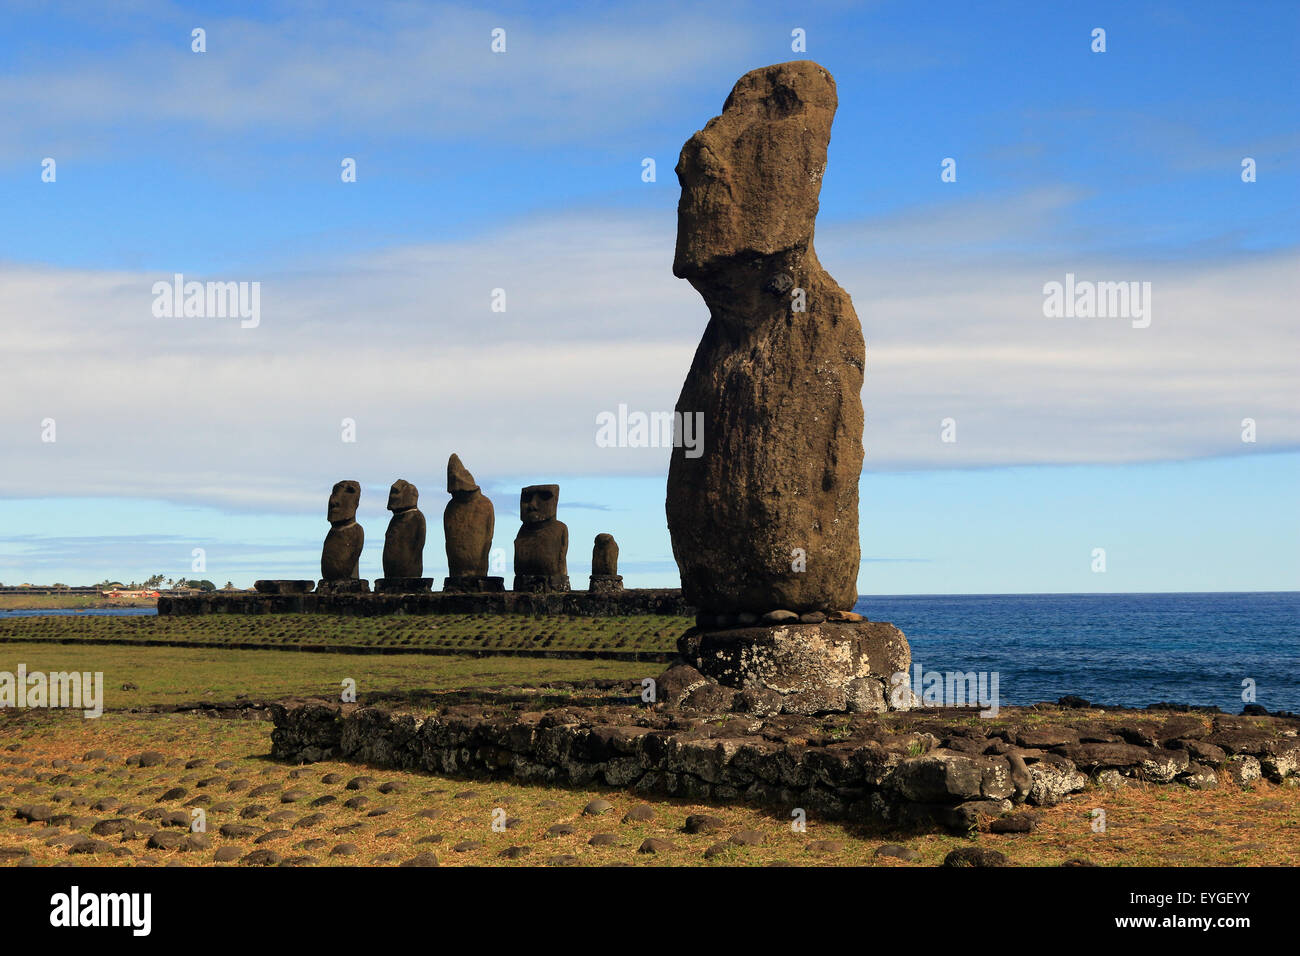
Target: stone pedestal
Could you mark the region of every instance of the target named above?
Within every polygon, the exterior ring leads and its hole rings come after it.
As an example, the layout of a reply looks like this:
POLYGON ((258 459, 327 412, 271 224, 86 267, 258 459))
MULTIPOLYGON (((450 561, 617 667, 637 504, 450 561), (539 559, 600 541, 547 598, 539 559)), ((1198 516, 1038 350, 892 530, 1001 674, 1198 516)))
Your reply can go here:
POLYGON ((315 585, 315 580, 256 580, 254 584, 254 589, 257 593, 266 594, 301 594, 310 593, 315 585))
POLYGON ((902 632, 891 624, 879 622, 826 622, 814 624, 788 624, 712 629, 692 628, 677 641, 682 658, 704 676, 724 686, 763 695, 783 713, 806 714, 830 711, 882 711, 893 708, 890 702, 890 682, 892 675, 910 671, 910 648, 902 632))
POLYGON ((518 592, 539 593, 558 591, 570 591, 569 577, 565 574, 542 575, 538 574, 515 574, 512 591, 518 592))
POLYGON ((375 580, 375 592, 392 594, 397 593, 420 593, 432 591, 433 578, 416 578, 395 577, 391 578, 383 578, 375 580))
POLYGON ((326 594, 370 593, 369 581, 365 579, 351 578, 352 579, 319 580, 317 587, 317 593, 326 594))
POLYGON ((623 579, 621 575, 593 574, 590 576, 589 591, 594 592, 605 592, 620 591, 624 589, 623 584, 623 579))
POLYGON ((444 592, 467 593, 495 593, 504 592, 504 577, 461 575, 444 578, 442 589, 444 592))

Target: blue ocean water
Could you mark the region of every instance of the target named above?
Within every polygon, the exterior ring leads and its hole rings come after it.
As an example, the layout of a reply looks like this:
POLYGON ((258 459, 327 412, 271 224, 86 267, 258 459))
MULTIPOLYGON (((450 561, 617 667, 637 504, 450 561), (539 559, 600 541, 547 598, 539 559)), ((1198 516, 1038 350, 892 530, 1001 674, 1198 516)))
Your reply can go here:
MULTIPOLYGON (((1056 700, 1067 693, 1105 704, 1138 707, 1161 701, 1216 706, 1232 714, 1242 710, 1243 679, 1255 681, 1256 702, 1271 710, 1300 711, 1300 592, 1238 593, 860 596, 855 609, 872 620, 893 622, 908 637, 914 661, 929 671, 998 672, 1000 704, 1013 705, 1056 700)), ((0 611, 0 617, 77 614, 127 616, 156 614, 155 608, 117 608, 113 609, 0 611)))
POLYGON ((1255 702, 1271 710, 1300 711, 1300 592, 1258 593, 1085 594, 907 596, 860 596, 855 610, 872 620, 893 622, 908 637, 914 662, 932 671, 998 672, 1001 705, 1022 705, 1074 695, 1105 704, 1138 707, 1161 701, 1216 706, 1232 714, 1243 710, 1243 680, 1255 681, 1255 702))

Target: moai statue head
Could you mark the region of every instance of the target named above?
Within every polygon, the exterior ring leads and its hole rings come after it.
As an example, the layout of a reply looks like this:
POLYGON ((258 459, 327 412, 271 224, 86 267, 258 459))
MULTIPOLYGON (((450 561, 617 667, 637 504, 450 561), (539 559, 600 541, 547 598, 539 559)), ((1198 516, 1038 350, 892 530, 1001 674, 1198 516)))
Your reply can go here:
POLYGON ((338 482, 333 486, 329 500, 327 515, 329 522, 333 525, 339 525, 354 521, 359 504, 360 488, 359 482, 352 480, 344 480, 338 482))
POLYGON ((746 261, 811 244, 832 120, 837 106, 836 85, 828 72, 812 61, 796 61, 752 71, 739 80, 725 103, 723 116, 713 119, 683 146, 676 170, 682 190, 678 208, 678 232, 673 271, 679 278, 706 280, 713 271, 733 261, 746 261))
POLYGON ((388 501, 387 509, 395 513, 406 511, 416 508, 418 503, 418 489, 412 484, 399 478, 391 487, 388 501))
POLYGON ((526 486, 521 490, 520 509, 521 520, 525 525, 539 524, 556 518, 558 501, 559 488, 557 484, 526 486))
POLYGON ((592 559, 592 575, 600 575, 615 576, 619 573, 617 569, 619 549, 614 537, 607 533, 602 533, 595 536, 592 559))
POLYGON ((457 455, 453 453, 449 459, 447 467, 447 491, 457 500, 465 500, 480 490, 472 475, 465 467, 457 455))

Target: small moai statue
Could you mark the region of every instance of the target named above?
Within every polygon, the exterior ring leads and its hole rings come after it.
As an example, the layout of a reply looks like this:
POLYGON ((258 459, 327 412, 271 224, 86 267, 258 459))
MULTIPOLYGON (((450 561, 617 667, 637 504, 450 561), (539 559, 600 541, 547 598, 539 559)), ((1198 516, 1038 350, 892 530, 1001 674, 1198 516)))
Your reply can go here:
POLYGON ((495 525, 494 508, 456 454, 451 454, 447 467, 447 491, 452 497, 445 508, 443 518, 445 543, 449 574, 444 580, 443 590, 461 592, 504 591, 504 578, 488 576, 490 554, 495 525))
POLYGON ((393 514, 386 532, 383 559, 384 578, 376 582, 376 590, 389 593, 405 593, 429 591, 433 580, 423 577, 423 551, 426 535, 426 519, 418 509, 418 488, 407 481, 399 479, 391 486, 387 507, 393 514))
POLYGON ((557 484, 526 486, 521 490, 520 513, 522 524, 514 543, 514 591, 569 591, 567 565, 568 530, 566 525, 556 518, 559 488, 557 484))
POLYGON ((359 578, 359 560, 364 544, 364 530, 355 520, 360 498, 360 483, 353 480, 343 480, 334 484, 329 500, 327 516, 331 526, 323 545, 321 564, 322 578, 318 585, 318 592, 369 591, 369 583, 359 578))
POLYGON ((595 536, 592 557, 592 569, 589 587, 590 592, 623 591, 622 577, 618 573, 618 562, 619 548, 613 536, 607 533, 602 533, 595 536))

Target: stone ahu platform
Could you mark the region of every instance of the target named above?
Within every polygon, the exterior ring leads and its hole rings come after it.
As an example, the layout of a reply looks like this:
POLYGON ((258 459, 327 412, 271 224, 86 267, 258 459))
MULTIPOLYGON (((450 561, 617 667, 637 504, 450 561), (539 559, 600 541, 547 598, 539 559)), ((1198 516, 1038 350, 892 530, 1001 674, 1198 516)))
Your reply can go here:
POLYGON ((395 614, 426 615, 449 614, 503 614, 597 616, 620 616, 650 614, 691 616, 694 610, 686 606, 679 589, 632 589, 602 592, 577 591, 538 593, 512 592, 421 592, 401 594, 363 591, 312 593, 309 580, 304 591, 287 593, 211 592, 195 595, 159 597, 158 615, 316 613, 364 616, 395 614))
POLYGON ((871 820, 964 832, 981 827, 1012 827, 1024 813, 993 824, 1022 804, 1048 806, 1072 799, 1087 788, 1116 788, 1144 784, 1213 789, 1229 778, 1240 786, 1300 784, 1300 715, 1234 716, 1207 711, 1103 709, 1069 697, 1058 703, 1004 709, 986 720, 962 709, 811 716, 721 714, 664 696, 653 706, 637 705, 640 684, 591 680, 583 684, 394 697, 367 706, 312 700, 272 702, 272 758, 293 763, 343 759, 364 765, 475 778, 506 778, 552 786, 605 786, 703 801, 743 801, 788 811, 797 807, 826 818, 871 820))

